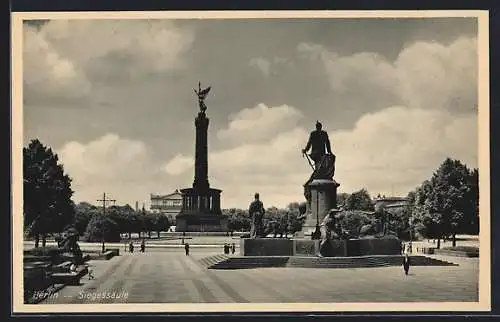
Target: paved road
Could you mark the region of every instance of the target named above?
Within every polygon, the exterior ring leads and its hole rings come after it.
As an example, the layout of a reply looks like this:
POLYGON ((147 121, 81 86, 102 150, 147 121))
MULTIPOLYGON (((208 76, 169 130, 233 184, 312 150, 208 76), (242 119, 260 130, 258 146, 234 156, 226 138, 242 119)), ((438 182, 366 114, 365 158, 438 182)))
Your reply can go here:
POLYGON ((67 286, 43 303, 92 303, 208 303, 317 302, 321 303, 342 302, 379 302, 478 301, 478 259, 451 259, 460 266, 432 267, 412 267, 409 277, 404 275, 401 267, 368 268, 360 269, 313 269, 291 268, 265 268, 241 270, 207 270, 199 264, 198 260, 215 253, 206 250, 193 251, 190 256, 185 256, 181 249, 141 253, 125 253, 108 261, 91 261, 94 270, 95 280, 82 279, 82 286, 67 286), (104 292, 122 296, 118 298, 101 298, 93 297, 104 292))

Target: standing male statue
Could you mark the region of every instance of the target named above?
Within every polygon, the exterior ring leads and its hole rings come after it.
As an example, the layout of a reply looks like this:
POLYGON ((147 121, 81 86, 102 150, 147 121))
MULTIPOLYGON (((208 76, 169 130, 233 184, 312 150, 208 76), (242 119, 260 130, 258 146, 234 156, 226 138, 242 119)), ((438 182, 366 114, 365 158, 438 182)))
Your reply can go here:
POLYGON ((317 170, 323 158, 327 154, 332 155, 331 147, 329 138, 327 132, 322 130, 322 125, 318 120, 316 123, 316 130, 311 132, 306 147, 302 151, 303 154, 305 154, 311 149, 310 157, 314 162, 314 166, 315 170, 317 170))
POLYGON ((262 237, 263 231, 263 227, 262 220, 265 210, 262 202, 260 199, 259 193, 255 193, 254 198, 255 198, 251 203, 249 207, 249 214, 251 218, 252 222, 251 223, 251 227, 250 238, 262 237))
POLYGON ((316 130, 311 132, 306 147, 302 151, 303 155, 305 155, 310 163, 311 162, 307 153, 311 149, 310 157, 314 162, 314 167, 313 172, 310 177, 304 185, 304 195, 309 206, 311 205, 311 193, 309 185, 314 179, 320 179, 333 180, 335 172, 335 163, 336 157, 332 152, 329 138, 327 132, 322 130, 322 125, 318 120, 316 123, 316 130))

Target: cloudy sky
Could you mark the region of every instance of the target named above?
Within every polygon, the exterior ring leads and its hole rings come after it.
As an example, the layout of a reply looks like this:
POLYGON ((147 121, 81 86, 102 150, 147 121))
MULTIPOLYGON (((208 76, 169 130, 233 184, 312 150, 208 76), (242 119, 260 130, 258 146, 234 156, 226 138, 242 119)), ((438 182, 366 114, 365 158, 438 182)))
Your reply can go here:
POLYGON ((222 189, 222 207, 247 207, 255 191, 260 193, 266 206, 284 206, 290 202, 303 200, 302 185, 310 175, 310 167, 300 153, 316 120, 320 120, 329 134, 337 161, 336 179, 341 185, 338 191, 347 193, 366 187, 371 194, 404 195, 423 181, 447 156, 461 160, 471 167, 477 167, 477 21, 471 18, 421 19, 181 20, 57 20, 25 23, 23 43, 24 111, 24 145, 36 137, 57 152, 67 172, 73 178, 74 200, 94 202, 105 192, 122 204, 149 203, 149 193, 167 194, 178 188, 190 187, 193 181, 194 121, 198 108, 193 89, 199 81, 213 88, 207 100, 209 121, 209 178, 211 186, 222 189))

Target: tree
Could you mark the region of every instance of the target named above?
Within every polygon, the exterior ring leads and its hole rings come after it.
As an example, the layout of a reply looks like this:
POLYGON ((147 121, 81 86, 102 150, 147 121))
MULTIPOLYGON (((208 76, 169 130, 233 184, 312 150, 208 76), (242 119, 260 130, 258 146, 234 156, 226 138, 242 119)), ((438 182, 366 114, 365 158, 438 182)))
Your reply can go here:
POLYGON ((111 218, 106 215, 100 215, 92 217, 87 227, 85 234, 85 241, 90 242, 118 242, 121 240, 120 235, 119 225, 111 218))
POLYGON ((151 232, 155 230, 157 217, 156 214, 149 212, 146 211, 144 207, 143 207, 140 213, 136 214, 140 220, 142 227, 141 231, 142 230, 143 232, 147 232, 148 236, 148 238, 151 238, 151 232))
POLYGON ((92 217, 102 214, 98 207, 87 202, 79 202, 75 207, 75 216, 74 221, 72 226, 77 230, 80 236, 83 236, 86 230, 87 226, 90 221, 92 217))
POLYGON ((388 215, 388 225, 393 232, 395 232, 400 239, 409 239, 411 233, 410 230, 410 222, 409 217, 410 219, 409 213, 407 209, 409 207, 388 207, 384 210, 388 215))
POLYGON ((73 222, 74 216, 74 204, 71 199, 73 192, 71 188, 71 178, 64 173, 63 165, 59 163, 58 156, 53 151, 42 144, 38 139, 34 139, 30 143, 27 148, 23 148, 23 193, 24 205, 23 210, 24 222, 24 226, 30 235, 35 237, 35 248, 39 245, 40 235, 42 238, 42 246, 45 246, 46 240, 47 233, 61 232, 66 227, 73 222))
POLYGON ((289 233, 293 235, 295 233, 302 230, 303 225, 305 221, 305 217, 299 217, 306 212, 306 201, 298 204, 294 203, 293 206, 290 203, 286 212, 286 226, 285 237, 289 233))
POLYGON ((341 192, 342 193, 338 193, 337 196, 336 201, 338 206, 340 207, 345 204, 350 195, 349 193, 341 192))
POLYGON ((417 219, 420 232, 432 238, 438 238, 438 243, 437 247, 440 248, 440 240, 450 236, 452 237, 453 248, 456 246, 456 234, 470 230, 470 225, 477 221, 478 215, 478 173, 477 169, 469 170, 466 165, 462 164, 460 161, 447 158, 433 174, 430 180, 426 180, 417 190, 415 199, 414 216, 417 219))
POLYGON ((346 200, 345 201, 345 209, 348 210, 355 210, 372 211, 374 210, 374 206, 371 198, 367 190, 363 188, 363 189, 360 190, 355 192, 348 196, 346 200))
POLYGON ((228 229, 231 235, 235 231, 250 231, 251 222, 250 217, 247 210, 240 209, 234 208, 229 209, 223 209, 222 211, 223 215, 227 216, 228 220, 228 229))
POLYGON ((106 208, 106 215, 115 221, 118 225, 120 233, 128 233, 129 239, 131 239, 131 233, 140 233, 143 227, 143 224, 140 217, 136 212, 129 204, 122 206, 111 206, 106 208))
POLYGON ((364 225, 371 223, 371 215, 366 214, 363 210, 346 210, 341 218, 341 226, 351 235, 356 237, 359 233, 359 229, 364 225))
POLYGON ((152 217, 152 230, 156 230, 158 239, 160 238, 160 232, 162 231, 166 231, 169 229, 170 225, 170 221, 168 217, 166 215, 162 214, 153 214, 152 217))

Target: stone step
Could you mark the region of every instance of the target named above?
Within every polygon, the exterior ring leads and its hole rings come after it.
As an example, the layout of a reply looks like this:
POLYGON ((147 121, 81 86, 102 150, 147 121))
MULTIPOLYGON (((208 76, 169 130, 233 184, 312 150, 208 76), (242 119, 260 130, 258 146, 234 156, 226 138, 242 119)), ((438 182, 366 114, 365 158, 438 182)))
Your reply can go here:
MULTIPOLYGON (((393 256, 374 256, 352 257, 325 257, 321 258, 305 257, 260 257, 256 256, 238 257, 234 257, 223 259, 208 267, 212 269, 234 269, 253 268, 276 267, 318 268, 355 268, 378 267, 397 266, 402 265, 402 256, 397 255, 393 256)), ((448 262, 424 256, 411 256, 411 266, 442 266, 457 265, 448 262)))
POLYGON ((223 254, 218 254, 220 255, 215 255, 206 257, 201 259, 199 262, 202 266, 206 268, 210 268, 215 265, 216 265, 220 262, 222 262, 228 259, 229 258, 227 255, 223 254))

